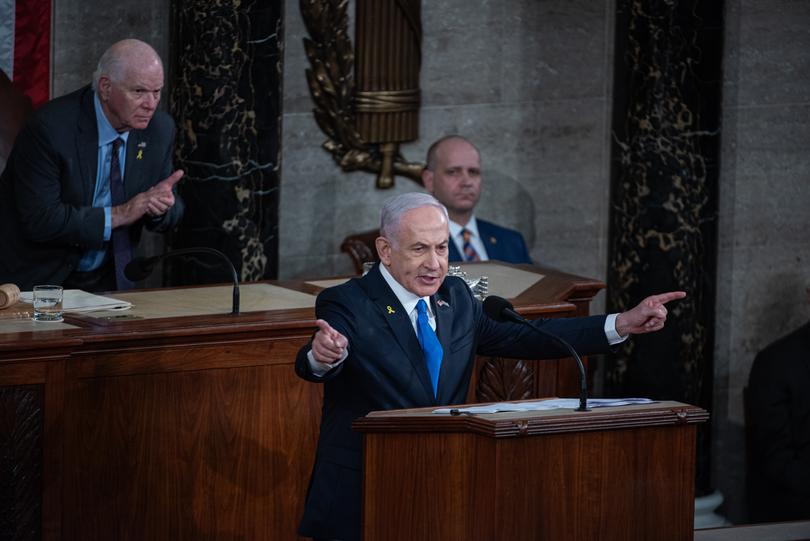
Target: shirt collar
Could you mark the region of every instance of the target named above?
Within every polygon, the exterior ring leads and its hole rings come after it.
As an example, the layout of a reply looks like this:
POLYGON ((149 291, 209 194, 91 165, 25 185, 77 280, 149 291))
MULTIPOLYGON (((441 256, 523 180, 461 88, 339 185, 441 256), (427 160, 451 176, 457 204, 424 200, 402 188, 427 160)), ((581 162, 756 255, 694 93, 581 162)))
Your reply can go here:
POLYGON ((428 316, 432 315, 432 310, 429 297, 420 297, 404 288, 390 273, 383 263, 379 263, 379 268, 383 277, 405 310, 407 314, 411 314, 415 310, 417 302, 421 299, 425 300, 427 306, 428 316))
POLYGON ((128 138, 129 132, 119 133, 113 128, 103 111, 98 95, 94 92, 94 103, 98 136, 98 143, 100 148, 109 145, 117 138, 121 138, 124 142, 125 147, 128 138))
POLYGON ((461 225, 449 219, 449 226, 450 234, 451 238, 456 238, 460 236, 463 229, 467 229, 471 233, 474 238, 480 238, 477 225, 477 221, 474 215, 470 218, 466 225, 461 225))

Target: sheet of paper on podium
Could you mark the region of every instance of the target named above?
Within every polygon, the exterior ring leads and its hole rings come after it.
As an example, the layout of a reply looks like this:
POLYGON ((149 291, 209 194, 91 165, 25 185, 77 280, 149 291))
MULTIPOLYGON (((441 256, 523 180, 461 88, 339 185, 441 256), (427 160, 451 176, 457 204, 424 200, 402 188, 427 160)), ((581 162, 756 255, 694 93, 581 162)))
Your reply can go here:
MULTIPOLYGON (((506 402, 455 408, 438 408, 432 413, 441 414, 489 414, 501 412, 510 412, 533 411, 561 409, 575 409, 579 407, 579 399, 556 399, 535 400, 520 402, 506 402)), ((638 404, 649 404, 655 401, 645 398, 629 398, 607 399, 592 398, 587 400, 588 408, 595 408, 615 406, 624 406, 638 404)))
MULTIPOLYGON (((64 291, 63 302, 63 311, 67 313, 77 313, 90 312, 102 310, 125 310, 133 307, 130 302, 105 296, 99 295, 76 289, 69 289, 64 291)), ((31 291, 21 292, 21 302, 33 303, 33 294, 31 291)))

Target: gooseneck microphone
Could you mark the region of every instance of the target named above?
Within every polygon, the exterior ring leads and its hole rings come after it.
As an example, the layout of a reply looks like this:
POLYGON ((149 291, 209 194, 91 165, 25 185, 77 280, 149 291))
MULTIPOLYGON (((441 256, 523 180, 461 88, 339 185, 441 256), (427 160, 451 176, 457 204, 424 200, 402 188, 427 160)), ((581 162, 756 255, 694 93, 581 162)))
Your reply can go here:
POLYGON ((569 343, 558 336, 533 325, 522 316, 515 311, 512 304, 504 298, 496 296, 487 296, 483 302, 483 309, 486 315, 492 319, 499 322, 510 321, 522 324, 545 336, 550 338, 567 349, 572 357, 576 360, 579 371, 580 395, 580 406, 573 411, 589 411, 587 404, 588 391, 587 386, 587 380, 583 363, 579 355, 569 343))
POLYGON ((232 315, 238 315, 240 302, 239 289, 239 280, 234 265, 226 255, 218 250, 207 247, 195 247, 171 251, 160 255, 148 257, 135 257, 125 266, 124 273, 128 280, 135 282, 142 280, 151 274, 154 268, 155 264, 163 259, 188 254, 207 254, 214 255, 225 261, 232 274, 233 286, 232 315))

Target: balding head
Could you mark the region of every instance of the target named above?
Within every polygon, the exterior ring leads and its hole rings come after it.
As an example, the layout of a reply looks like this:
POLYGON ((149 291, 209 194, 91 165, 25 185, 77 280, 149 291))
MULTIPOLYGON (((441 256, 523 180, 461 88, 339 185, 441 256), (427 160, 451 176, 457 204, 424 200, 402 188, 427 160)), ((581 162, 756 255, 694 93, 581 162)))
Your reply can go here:
POLYGON ((474 208, 479 201, 481 186, 480 154, 477 148, 467 139, 458 135, 450 135, 440 139, 430 146, 427 157, 427 166, 422 173, 422 180, 426 190, 435 196, 447 209, 450 219, 458 225, 465 226, 473 215, 474 208))
POLYGON ((162 73, 163 69, 162 62, 158 54, 148 43, 135 39, 125 39, 115 43, 104 52, 99 60, 97 67, 93 75, 93 89, 97 91, 99 79, 104 75, 114 82, 119 83, 125 79, 129 70, 141 71, 150 67, 158 66, 162 73))
POLYGON ((162 62, 153 48, 140 40, 126 39, 113 44, 102 56, 94 76, 94 88, 101 103, 102 109, 107 119, 115 130, 121 133, 134 129, 146 129, 154 114, 161 96, 164 78, 162 62))

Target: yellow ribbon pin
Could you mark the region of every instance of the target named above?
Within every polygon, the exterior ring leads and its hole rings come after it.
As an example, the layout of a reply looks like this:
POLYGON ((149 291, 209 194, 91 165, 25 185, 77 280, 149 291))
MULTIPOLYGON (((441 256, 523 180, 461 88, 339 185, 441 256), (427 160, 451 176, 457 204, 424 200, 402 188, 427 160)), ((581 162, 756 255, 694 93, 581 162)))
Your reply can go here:
POLYGON ((143 157, 143 150, 138 150, 136 157, 137 160, 141 160, 143 157))
POLYGON ((387 309, 388 314, 394 314, 395 312, 395 310, 389 305, 388 304, 387 309))

